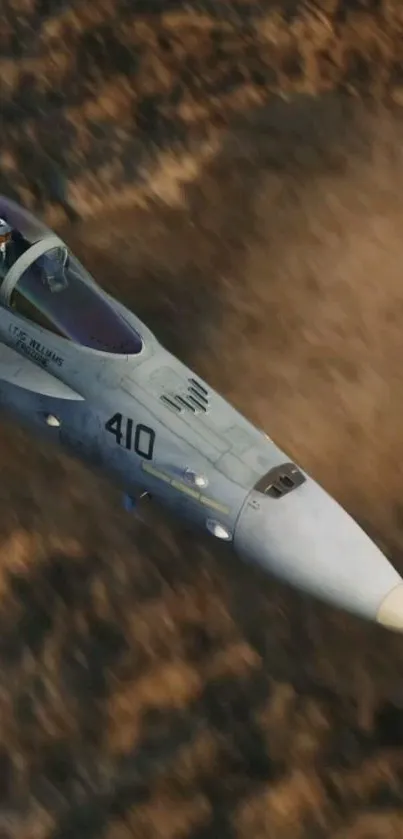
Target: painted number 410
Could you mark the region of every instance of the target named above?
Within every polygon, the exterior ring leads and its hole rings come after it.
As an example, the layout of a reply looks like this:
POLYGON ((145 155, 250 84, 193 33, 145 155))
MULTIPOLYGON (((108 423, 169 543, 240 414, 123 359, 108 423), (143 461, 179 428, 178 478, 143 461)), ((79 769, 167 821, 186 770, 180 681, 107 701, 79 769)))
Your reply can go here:
POLYGON ((155 440, 155 431, 148 426, 141 424, 134 425, 132 418, 124 418, 121 413, 116 413, 105 423, 105 429, 111 433, 115 438, 118 445, 123 446, 128 450, 134 449, 137 455, 147 460, 152 460, 155 440))

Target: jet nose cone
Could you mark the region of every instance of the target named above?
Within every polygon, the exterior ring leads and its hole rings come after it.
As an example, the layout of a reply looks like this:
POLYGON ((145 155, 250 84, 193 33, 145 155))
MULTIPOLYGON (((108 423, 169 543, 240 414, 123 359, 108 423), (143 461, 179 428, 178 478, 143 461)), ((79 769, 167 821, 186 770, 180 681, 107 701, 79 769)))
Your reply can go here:
POLYGON ((306 482, 282 498, 274 499, 255 492, 251 493, 239 517, 235 531, 234 546, 240 556, 251 561, 255 561, 292 585, 336 606, 395 630, 403 630, 403 580, 381 551, 345 510, 315 482, 307 476, 306 482))
POLYGON ((403 632, 403 582, 391 590, 382 601, 377 613, 376 621, 386 627, 398 631, 403 632))

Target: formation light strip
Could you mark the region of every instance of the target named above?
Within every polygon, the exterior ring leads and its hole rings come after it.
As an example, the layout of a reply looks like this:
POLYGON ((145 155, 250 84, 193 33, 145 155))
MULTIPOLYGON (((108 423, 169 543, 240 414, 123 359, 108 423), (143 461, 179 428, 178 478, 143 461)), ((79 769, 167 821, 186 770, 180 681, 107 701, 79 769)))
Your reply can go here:
POLYGON ((142 460, 142 468, 143 470, 157 479, 169 484, 176 490, 185 494, 202 504, 210 508, 225 514, 229 514, 230 510, 228 507, 188 486, 184 483, 176 479, 172 478, 167 474, 155 468, 148 462, 142 460))

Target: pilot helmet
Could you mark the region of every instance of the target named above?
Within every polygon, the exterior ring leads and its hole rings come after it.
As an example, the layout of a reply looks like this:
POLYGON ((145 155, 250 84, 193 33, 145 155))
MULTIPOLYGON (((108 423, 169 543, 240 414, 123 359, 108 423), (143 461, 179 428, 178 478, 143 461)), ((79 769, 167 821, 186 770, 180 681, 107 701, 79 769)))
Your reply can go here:
POLYGON ((7 244, 11 240, 12 228, 4 218, 0 218, 0 246, 7 244))

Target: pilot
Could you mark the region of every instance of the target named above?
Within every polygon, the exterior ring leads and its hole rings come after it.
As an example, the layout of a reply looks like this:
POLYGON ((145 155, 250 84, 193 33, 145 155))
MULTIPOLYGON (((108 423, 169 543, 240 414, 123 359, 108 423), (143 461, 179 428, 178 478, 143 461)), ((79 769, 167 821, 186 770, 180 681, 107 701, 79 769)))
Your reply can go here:
POLYGON ((28 248, 29 244, 19 231, 13 229, 9 223, 4 218, 0 218, 0 280, 4 278, 8 271, 14 263, 28 248))
POLYGON ((9 262, 10 248, 12 244, 12 228, 4 219, 0 218, 0 277, 3 278, 7 272, 10 266, 9 262))

